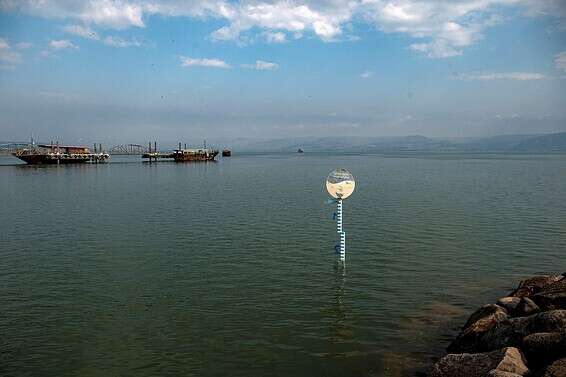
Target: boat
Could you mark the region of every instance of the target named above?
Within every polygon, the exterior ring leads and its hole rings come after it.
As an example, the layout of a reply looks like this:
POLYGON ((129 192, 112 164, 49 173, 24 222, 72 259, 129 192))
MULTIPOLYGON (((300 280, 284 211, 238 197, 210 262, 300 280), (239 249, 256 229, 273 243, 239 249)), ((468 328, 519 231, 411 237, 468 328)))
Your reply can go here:
POLYGON ((304 153, 304 150, 300 148, 298 148, 297 153, 304 153))
POLYGON ((32 143, 26 148, 20 149, 12 153, 13 156, 29 164, 37 165, 44 164, 70 164, 91 162, 94 163, 100 163, 105 162, 110 157, 108 153, 102 152, 98 152, 92 153, 89 148, 82 146, 65 146, 50 144, 36 144, 32 143))
POLYGON ((174 150, 171 156, 176 162, 199 161, 213 161, 220 151, 216 150, 203 148, 201 149, 178 149, 174 150))
POLYGON ((231 150, 227 149, 224 149, 222 152, 222 156, 225 157, 230 157, 231 155, 231 150))

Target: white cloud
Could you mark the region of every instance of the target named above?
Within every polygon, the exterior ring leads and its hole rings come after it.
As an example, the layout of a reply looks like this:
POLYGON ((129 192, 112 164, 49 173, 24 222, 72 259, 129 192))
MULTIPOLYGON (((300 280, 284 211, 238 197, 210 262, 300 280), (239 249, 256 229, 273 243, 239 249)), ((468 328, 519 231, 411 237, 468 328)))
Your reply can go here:
POLYGON ((494 16, 496 6, 516 3, 521 0, 474 0, 452 1, 398 1, 394 7, 390 2, 376 0, 369 0, 365 2, 367 9, 364 16, 369 22, 373 22, 378 29, 388 33, 401 33, 406 34, 419 41, 410 45, 410 49, 420 52, 431 58, 446 58, 461 55, 464 48, 474 44, 483 37, 483 30, 497 22, 498 18, 494 16))
POLYGON ((93 0, 87 3, 89 8, 79 16, 85 21, 110 26, 118 29, 130 26, 142 27, 145 26, 143 20, 142 21, 143 11, 142 6, 135 3, 131 3, 119 1, 103 0, 93 0))
POLYGON ((128 1, 100 0, 83 1, 57 0, 46 1, 24 0, 18 2, 7 0, 1 0, 4 9, 16 9, 36 16, 80 20, 88 24, 94 24, 117 29, 132 27, 145 27, 144 16, 156 15, 201 18, 209 17, 226 20, 228 25, 221 27, 212 34, 213 38, 219 40, 232 40, 239 39, 241 34, 256 28, 276 33, 285 31, 295 33, 311 32, 326 41, 335 40, 342 32, 342 24, 350 21, 358 1, 344 2, 336 0, 326 1, 287 1, 289 0, 235 2, 224 0, 183 1, 179 0, 132 0, 128 1))
POLYGON ((420 52, 431 58, 446 58, 451 57, 458 56, 463 54, 462 50, 457 49, 443 40, 437 40, 430 43, 422 43, 412 44, 408 47, 412 50, 420 52))
POLYGON ((556 69, 566 72, 566 51, 565 51, 556 55, 554 60, 556 69))
POLYGON ((98 34, 95 31, 88 27, 79 25, 67 25, 62 28, 65 32, 84 38, 95 40, 99 40, 100 38, 98 34))
POLYGON ((553 18, 559 21, 558 22, 557 27, 563 31, 566 30, 566 6, 563 0, 524 0, 519 1, 526 6, 527 12, 530 16, 535 17, 540 17, 540 16, 553 18))
MULTIPOLYGON (((211 34, 213 40, 242 42, 257 40, 252 34, 261 34, 267 43, 279 43, 285 41, 288 35, 298 39, 310 35, 314 35, 324 41, 347 40, 355 39, 351 26, 352 21, 365 22, 384 32, 408 35, 414 40, 409 44, 411 49, 432 58, 444 58, 461 55, 465 49, 482 39, 485 29, 502 21, 500 15, 506 7, 517 9, 530 16, 546 16, 556 19, 566 28, 566 8, 563 0, 356 0, 253 0, 245 1, 211 0, 190 1, 174 0, 92 0, 88 1, 56 0, 45 1, 31 0, 0 0, 1 7, 8 10, 17 9, 37 16, 79 20, 88 25, 93 24, 116 29, 131 27, 145 27, 144 18, 153 15, 169 17, 213 18, 226 23, 211 34)), ((84 32, 76 27, 74 32, 78 34, 84 32)))
POLYGON ((241 34, 255 28, 276 32, 302 33, 309 31, 325 41, 331 41, 337 38, 342 32, 341 25, 350 20, 355 6, 355 2, 347 2, 333 1, 325 2, 299 1, 295 2, 283 1, 266 2, 256 1, 257 2, 225 3, 227 11, 220 17, 227 20, 229 24, 215 31, 211 36, 217 40, 231 40, 239 38, 241 34))
POLYGON ((215 40, 233 40, 239 37, 240 33, 240 30, 226 26, 223 27, 218 29, 211 34, 212 38, 215 40))
POLYGON ((89 27, 80 25, 68 25, 63 27, 63 31, 84 38, 99 41, 108 46, 122 48, 134 46, 139 48, 143 44, 134 39, 130 40, 115 36, 110 36, 102 37, 95 31, 89 27))
POLYGON ((219 59, 197 58, 181 57, 181 67, 191 67, 196 66, 205 67, 220 68, 227 69, 232 67, 225 62, 219 59))
POLYGON ((62 40, 51 40, 48 42, 47 49, 41 51, 40 55, 47 58, 51 57, 55 57, 55 51, 72 50, 77 50, 80 48, 68 40, 64 39, 62 40))
POLYGON ((265 38, 265 40, 269 43, 282 43, 286 42, 286 34, 281 32, 264 32, 263 34, 265 38))
POLYGON ((10 45, 6 39, 0 38, 0 67, 5 68, 14 68, 15 65, 21 63, 22 59, 21 54, 13 49, 10 45))
MULTIPOLYGON (((382 10, 382 15, 385 19, 401 21, 412 22, 417 22, 422 20, 420 14, 411 11, 410 6, 399 4, 387 3, 383 5, 382 10)), ((366 4, 377 3, 379 2, 367 1, 366 4)))
POLYGON ((255 66, 256 70, 273 70, 278 69, 278 64, 276 63, 263 61, 261 60, 257 60, 255 66))
POLYGON ((138 47, 142 45, 139 41, 135 40, 129 40, 118 37, 110 36, 108 36, 104 38, 103 42, 104 44, 109 46, 122 48, 127 47, 129 47, 133 46, 138 47))
POLYGON ((30 48, 34 45, 32 43, 26 42, 20 42, 15 45, 17 49, 21 50, 25 50, 30 48))
POLYGON ((367 70, 360 74, 360 78, 364 79, 368 79, 374 76, 376 74, 373 71, 367 70))
POLYGON ((202 17, 208 14, 218 17, 223 17, 224 0, 216 1, 212 0, 198 1, 168 0, 93 0, 85 1, 63 0, 0 0, 0 9, 7 11, 17 10, 40 17, 78 20, 88 24, 94 24, 109 28, 120 29, 131 27, 145 27, 144 16, 156 14, 167 16, 179 16, 202 17))
POLYGON ((68 40, 50 40, 48 46, 50 49, 57 50, 74 49, 78 49, 78 47, 68 40))
POLYGON ((53 18, 67 18, 81 20, 87 23, 93 23, 113 28, 119 29, 132 26, 143 27, 144 25, 142 18, 145 9, 150 2, 144 0, 140 1, 102 0, 78 1, 70 0, 53 0, 49 1, 41 0, 0 0, 0 8, 7 11, 14 10, 18 10, 35 16, 53 18))
POLYGON ((505 72, 501 73, 483 73, 467 74, 459 75, 454 77, 455 79, 468 80, 478 80, 482 81, 499 80, 515 80, 519 81, 540 80, 548 79, 551 78, 543 74, 538 73, 526 72, 505 72))
POLYGON ((245 68, 253 69, 258 70, 274 70, 278 69, 279 65, 276 63, 259 60, 256 60, 255 64, 243 64, 242 67, 245 68))

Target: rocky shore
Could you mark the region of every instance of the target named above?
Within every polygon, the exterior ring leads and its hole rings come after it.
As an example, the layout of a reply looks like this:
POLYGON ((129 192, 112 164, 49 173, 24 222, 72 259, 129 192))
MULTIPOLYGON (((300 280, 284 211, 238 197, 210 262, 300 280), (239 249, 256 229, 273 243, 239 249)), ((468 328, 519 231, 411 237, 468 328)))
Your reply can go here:
POLYGON ((428 377, 518 377, 522 376, 535 377, 566 377, 566 273, 561 275, 545 275, 533 277, 520 282, 519 286, 506 297, 501 298, 495 303, 482 306, 470 316, 459 334, 447 348, 448 354, 433 365, 429 372, 428 377))

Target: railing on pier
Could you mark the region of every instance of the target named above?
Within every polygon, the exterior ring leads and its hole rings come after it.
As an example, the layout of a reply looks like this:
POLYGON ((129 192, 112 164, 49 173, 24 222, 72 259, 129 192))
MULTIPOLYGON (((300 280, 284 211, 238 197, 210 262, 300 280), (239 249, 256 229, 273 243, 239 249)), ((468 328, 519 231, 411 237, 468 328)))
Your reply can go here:
POLYGON ((149 152, 148 148, 138 144, 124 144, 120 145, 116 145, 109 149, 108 153, 112 155, 141 155, 145 154, 149 152))

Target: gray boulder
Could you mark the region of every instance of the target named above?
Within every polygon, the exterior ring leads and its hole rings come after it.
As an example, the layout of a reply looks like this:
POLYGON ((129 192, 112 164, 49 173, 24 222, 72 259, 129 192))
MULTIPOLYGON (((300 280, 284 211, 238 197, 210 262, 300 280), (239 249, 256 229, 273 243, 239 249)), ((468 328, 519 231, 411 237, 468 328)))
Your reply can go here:
POLYGON ((566 279, 562 279, 546 286, 537 293, 532 296, 533 301, 544 310, 562 309, 566 309, 566 279))
POLYGON ((523 349, 530 365, 534 365, 537 366, 549 364, 555 360, 566 357, 566 328, 562 332, 540 333, 536 333, 526 336, 523 340, 523 349))
POLYGON ((483 306, 471 315, 464 327, 464 329, 452 343, 448 346, 447 351, 451 353, 477 352, 481 352, 478 346, 479 345, 484 334, 498 323, 508 319, 508 313, 503 307, 493 304, 483 306))
POLYGON ((533 300, 525 296, 523 297, 513 297, 510 296, 501 298, 497 301, 497 305, 506 309, 510 316, 514 317, 518 317, 527 316, 540 312, 540 309, 533 300))
POLYGON ((521 281, 518 288, 514 291, 512 293, 510 296, 516 297, 520 297, 531 296, 537 293, 547 286, 561 280, 565 277, 562 275, 540 275, 521 281))
POLYGON ((486 353, 482 353, 472 354, 468 353, 447 355, 433 365, 428 377, 484 377, 490 373, 495 377, 508 377, 523 376, 529 373, 522 354, 517 348, 510 347, 486 353), (507 375, 495 374, 499 372, 504 373, 512 373, 507 375))
POLYGON ((566 357, 555 361, 534 375, 537 377, 562 377, 566 376, 566 357))
POLYGON ((476 344, 478 349, 484 352, 497 349, 504 347, 522 347, 523 338, 531 334, 545 332, 559 332, 566 328, 566 310, 554 310, 552 311, 544 312, 526 317, 514 318, 503 321, 498 323, 486 332, 476 344))
POLYGON ((518 317, 529 316, 537 313, 541 311, 537 304, 529 298, 527 297, 522 297, 519 303, 515 309, 513 315, 518 317))
POLYGON ((521 297, 502 297, 504 298, 500 298, 497 302, 497 306, 498 305, 504 308, 510 313, 514 312, 521 301, 521 297))

